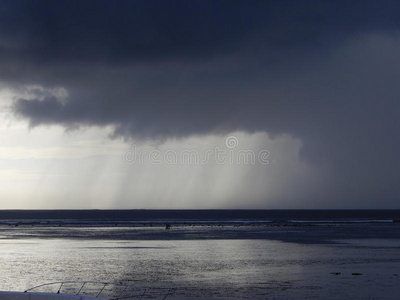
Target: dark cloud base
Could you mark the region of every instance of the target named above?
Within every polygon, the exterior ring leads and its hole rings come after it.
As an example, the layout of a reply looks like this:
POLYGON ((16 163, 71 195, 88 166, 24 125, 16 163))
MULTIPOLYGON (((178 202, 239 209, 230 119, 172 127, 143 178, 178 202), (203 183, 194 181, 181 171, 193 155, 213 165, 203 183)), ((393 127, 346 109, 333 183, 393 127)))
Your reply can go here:
POLYGON ((182 1, 11 1, 4 1, 0 14, 2 33, 0 41, 0 79, 9 85, 18 86, 33 84, 49 89, 62 86, 70 94, 65 100, 42 90, 28 98, 15 99, 12 109, 15 115, 28 121, 31 127, 42 125, 59 125, 69 128, 84 126, 114 126, 114 137, 159 139, 211 133, 226 133, 234 130, 265 131, 273 135, 288 133, 303 140, 302 158, 313 164, 327 167, 331 174, 325 196, 340 201, 371 201, 371 206, 378 206, 381 199, 389 206, 397 206, 399 191, 396 182, 400 175, 398 129, 399 99, 400 93, 398 87, 399 43, 400 9, 397 1, 182 1))

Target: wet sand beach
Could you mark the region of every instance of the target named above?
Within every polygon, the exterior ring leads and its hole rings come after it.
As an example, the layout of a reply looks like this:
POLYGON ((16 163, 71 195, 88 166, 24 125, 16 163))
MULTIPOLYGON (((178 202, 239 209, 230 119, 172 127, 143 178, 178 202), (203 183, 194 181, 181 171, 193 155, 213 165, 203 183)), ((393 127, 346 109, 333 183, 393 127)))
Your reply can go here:
POLYGON ((173 226, 168 230, 161 226, 150 227, 114 226, 2 226, 0 245, 0 262, 2 270, 0 285, 3 290, 23 290, 42 283, 58 281, 98 281, 128 284, 131 295, 141 295, 146 288, 145 296, 163 299, 157 293, 169 293, 167 299, 203 299, 222 298, 245 299, 341 299, 396 299, 396 292, 400 283, 400 227, 397 223, 381 224, 299 224, 295 225, 282 224, 260 225, 220 225, 173 226))

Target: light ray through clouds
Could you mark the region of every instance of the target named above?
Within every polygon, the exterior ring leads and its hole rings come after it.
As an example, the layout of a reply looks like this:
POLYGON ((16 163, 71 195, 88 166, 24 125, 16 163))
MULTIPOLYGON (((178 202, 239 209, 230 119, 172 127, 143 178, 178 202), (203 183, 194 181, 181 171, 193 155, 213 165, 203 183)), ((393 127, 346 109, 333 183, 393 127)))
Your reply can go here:
POLYGON ((4 9, 0 11, 0 117, 1 196, 5 208, 358 208, 398 208, 400 167, 398 130, 400 61, 399 8, 397 1, 337 1, 333 2, 309 1, 182 1, 86 2, 41 1, 3 1, 4 9), (168 158, 185 150, 203 157, 216 149, 229 150, 225 142, 230 135, 237 139, 239 145, 233 150, 269 151, 271 164, 219 162, 212 155, 207 163, 169 163, 168 158), (125 155, 133 146, 147 154, 170 153, 157 164, 147 158, 139 164, 127 161, 125 155))
MULTIPOLYGON (((60 128, 36 128, 27 133, 22 121, 13 121, 12 125, 2 124, 3 136, 12 135, 15 139, 7 138, 8 143, 0 148, 0 155, 3 168, 0 174, 0 179, 8 189, 2 189, 3 197, 12 196, 12 201, 3 203, 5 208, 25 207, 30 208, 58 208, 62 202, 64 208, 202 208, 243 207, 243 199, 246 199, 246 207, 304 207, 300 200, 299 189, 295 189, 296 195, 291 194, 294 190, 288 186, 311 185, 303 179, 313 176, 317 178, 320 171, 306 164, 299 156, 301 142, 288 135, 277 136, 273 140, 264 132, 248 133, 239 131, 224 135, 212 134, 168 139, 160 143, 153 140, 141 140, 133 141, 109 140, 107 131, 97 129, 88 129, 77 132, 65 132, 60 128), (230 149, 228 143, 231 138, 237 139, 230 149), (132 148, 136 151, 136 161, 132 159, 132 148), (152 160, 151 153, 159 153, 156 159, 152 160), (264 160, 258 155, 267 150, 264 160)), ((319 184, 317 179, 312 185, 317 189, 319 184)))

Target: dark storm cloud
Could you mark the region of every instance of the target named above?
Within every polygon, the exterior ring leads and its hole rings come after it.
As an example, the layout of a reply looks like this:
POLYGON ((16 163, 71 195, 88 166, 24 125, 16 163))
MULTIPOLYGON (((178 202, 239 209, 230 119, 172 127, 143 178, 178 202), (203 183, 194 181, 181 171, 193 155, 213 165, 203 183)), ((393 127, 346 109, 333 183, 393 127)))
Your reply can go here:
POLYGON ((3 10, 1 26, 7 39, 19 45, 16 53, 9 53, 10 56, 24 55, 24 58, 40 61, 76 61, 131 62, 145 60, 162 60, 168 58, 182 59, 186 56, 190 58, 209 55, 219 51, 225 51, 259 23, 262 16, 253 5, 264 9, 264 5, 251 4, 243 2, 211 1, 25 1, 16 3, 11 1, 3 10))
POLYGON ((14 86, 32 84, 47 88, 64 87, 70 95, 66 100, 44 92, 22 99, 16 99, 12 108, 16 115, 29 121, 31 126, 54 124, 70 127, 114 125, 114 136, 160 138, 212 132, 228 132, 232 130, 264 131, 274 134, 288 133, 303 140, 302 156, 310 162, 325 166, 331 173, 329 189, 324 196, 331 194, 344 204, 351 198, 357 203, 385 198, 385 204, 395 206, 399 193, 396 180, 400 175, 400 163, 396 156, 400 149, 397 134, 400 92, 398 86, 400 6, 398 1, 214 1, 2 1, 0 12, 0 80, 14 86))
POLYGON ((250 46, 246 42, 280 49, 321 43, 321 39, 327 35, 331 38, 342 38, 359 31, 392 29, 399 25, 399 9, 396 1, 386 1, 382 4, 375 1, 204 1, 2 1, 0 25, 2 29, 2 57, 14 58, 37 63, 83 62, 92 61, 116 63, 116 62, 155 61, 170 59, 198 59, 233 51, 237 48, 250 46))

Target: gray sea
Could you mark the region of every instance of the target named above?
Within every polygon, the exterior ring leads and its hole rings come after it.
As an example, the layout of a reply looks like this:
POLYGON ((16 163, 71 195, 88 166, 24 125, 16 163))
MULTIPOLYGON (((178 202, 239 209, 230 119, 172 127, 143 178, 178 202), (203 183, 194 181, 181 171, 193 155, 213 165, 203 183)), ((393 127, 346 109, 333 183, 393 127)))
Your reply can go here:
MULTIPOLYGON (((218 222, 210 220, 204 223, 200 221, 189 224, 185 221, 174 224, 167 230, 163 224, 150 222, 129 224, 125 222, 91 223, 80 222, 40 221, 7 220, 0 227, 0 290, 22 291, 46 283, 66 281, 88 282, 83 288, 82 293, 95 293, 102 288, 91 281, 114 283, 102 291, 101 296, 112 298, 117 296, 137 299, 202 299, 398 299, 400 291, 400 223, 386 220, 362 222, 292 222, 263 222, 259 220, 252 222, 218 222)), ((68 292, 74 292, 81 287, 81 283, 68 283, 61 288, 68 292)), ((34 289, 36 291, 58 291, 59 283, 34 289)))

